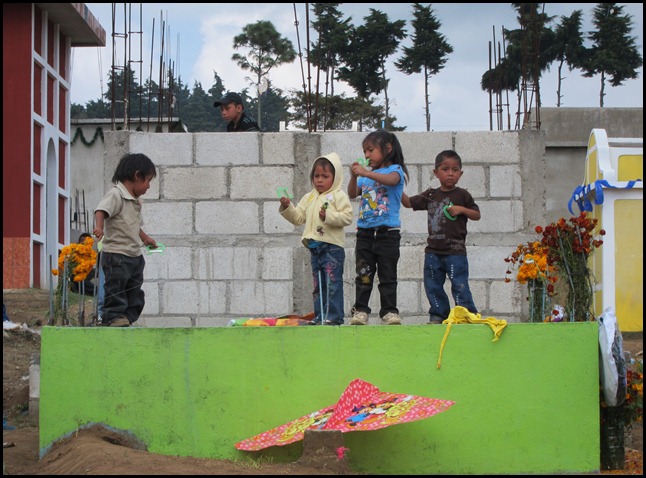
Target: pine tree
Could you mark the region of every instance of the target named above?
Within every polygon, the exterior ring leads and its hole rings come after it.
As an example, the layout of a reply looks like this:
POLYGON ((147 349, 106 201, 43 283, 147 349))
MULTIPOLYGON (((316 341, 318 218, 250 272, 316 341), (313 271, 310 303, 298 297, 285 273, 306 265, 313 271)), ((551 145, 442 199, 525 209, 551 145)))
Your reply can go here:
POLYGON ((562 16, 561 21, 556 27, 555 32, 554 43, 551 47, 558 63, 557 96, 557 107, 561 106, 562 92, 562 81, 564 78, 562 75, 563 68, 566 64, 570 72, 576 68, 582 68, 586 53, 584 45, 583 35, 581 31, 582 15, 582 10, 576 10, 569 16, 562 16))
MULTIPOLYGON (((334 123, 334 108, 330 108, 331 103, 327 99, 334 96, 334 86, 336 71, 341 62, 340 57, 343 50, 347 48, 347 39, 352 26, 350 22, 352 17, 342 20, 342 14, 338 9, 339 3, 313 3, 312 12, 315 19, 312 23, 313 30, 317 32, 318 38, 310 43, 308 58, 309 63, 317 67, 317 75, 315 85, 316 94, 311 96, 311 103, 305 104, 310 116, 322 117, 322 124, 328 123, 328 116, 330 121, 334 123), (321 101, 320 74, 323 70, 325 84, 324 99, 321 101), (323 102, 323 114, 318 113, 323 102)), ((310 98, 310 95, 304 96, 304 98, 310 98)), ((308 84, 306 89, 310 89, 308 84)))
POLYGON ((589 55, 585 62, 583 77, 591 77, 600 74, 600 107, 604 107, 605 85, 607 80, 612 87, 622 85, 625 80, 637 78, 638 74, 636 70, 643 65, 643 59, 639 52, 635 42, 635 37, 630 35, 633 29, 632 15, 624 14, 624 7, 615 3, 599 3, 593 10, 593 23, 597 30, 589 32, 589 39, 593 41, 593 45, 589 51, 589 55))
POLYGON ((388 57, 395 53, 402 39, 406 37, 404 20, 389 21, 387 15, 380 11, 370 8, 370 14, 364 18, 365 23, 351 30, 347 49, 341 55, 344 66, 339 68, 339 78, 349 84, 356 92, 360 98, 367 102, 370 94, 378 95, 385 91, 385 113, 384 122, 387 122, 386 127, 391 125, 389 114, 388 86, 389 80, 386 75, 386 61, 388 57))
POLYGON ((424 6, 416 2, 414 5, 412 25, 414 30, 412 47, 403 48, 403 56, 394 64, 398 69, 408 75, 423 72, 425 84, 425 107, 426 131, 430 131, 430 119, 429 82, 431 77, 443 69, 447 60, 447 55, 453 52, 453 48, 439 31, 441 24, 435 16, 431 6, 424 6))
MULTIPOLYGON (((250 49, 245 56, 236 52, 231 57, 242 69, 251 71, 254 75, 254 79, 248 78, 252 86, 258 87, 261 83, 262 79, 266 77, 272 68, 281 64, 293 62, 297 56, 292 43, 287 37, 281 37, 271 22, 259 20, 255 23, 246 25, 242 33, 234 37, 233 48, 237 50, 242 47, 250 49)), ((258 108, 257 121, 262 132, 262 112, 260 94, 258 94, 258 108)))

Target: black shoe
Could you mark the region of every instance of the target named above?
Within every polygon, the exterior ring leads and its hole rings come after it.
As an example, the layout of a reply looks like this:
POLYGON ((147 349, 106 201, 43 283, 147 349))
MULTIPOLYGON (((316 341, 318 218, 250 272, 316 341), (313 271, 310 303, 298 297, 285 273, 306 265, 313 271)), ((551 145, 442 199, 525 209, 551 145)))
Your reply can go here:
POLYGON ((429 320, 428 324, 442 324, 443 320, 445 320, 441 317, 436 315, 431 315, 429 320))
POLYGON ((323 323, 326 325, 335 326, 339 326, 343 325, 343 322, 339 322, 327 320, 323 323))

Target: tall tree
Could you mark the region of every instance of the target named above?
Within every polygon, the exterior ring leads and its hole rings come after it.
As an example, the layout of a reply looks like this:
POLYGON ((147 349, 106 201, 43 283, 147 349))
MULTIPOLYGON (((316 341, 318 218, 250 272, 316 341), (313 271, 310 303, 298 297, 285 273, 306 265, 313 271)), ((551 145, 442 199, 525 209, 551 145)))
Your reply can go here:
POLYGON ((422 72, 424 73, 426 131, 430 131, 430 116, 429 83, 431 77, 443 69, 447 60, 447 55, 453 52, 453 48, 439 31, 441 24, 437 19, 431 6, 424 6, 416 2, 413 6, 413 18, 411 22, 414 32, 412 36, 413 46, 403 48, 403 56, 394 64, 399 70, 409 75, 422 72))
MULTIPOLYGON (((525 116, 522 126, 525 127, 531 108, 530 103, 540 107, 540 77, 550 66, 556 58, 552 46, 554 42, 554 33, 548 25, 552 22, 554 18, 539 10, 540 3, 511 3, 512 7, 518 11, 517 19, 521 28, 513 30, 503 29, 506 41, 505 55, 496 66, 483 74, 481 81, 481 89, 495 93, 500 93, 504 90, 517 91, 518 103, 518 118, 523 112, 525 116)), ((521 126, 517 121, 517 127, 521 126)))
MULTIPOLYGON (((234 37, 233 48, 237 50, 242 47, 250 49, 245 56, 236 52, 231 57, 242 69, 251 71, 256 79, 246 78, 251 84, 257 88, 272 68, 281 64, 293 62, 297 56, 292 43, 287 37, 281 37, 271 22, 259 20, 255 23, 246 25, 242 33, 234 37)), ((258 91, 258 110, 257 121, 262 131, 262 120, 260 94, 258 91)))
MULTIPOLYGON (((385 92, 385 113, 384 122, 389 121, 388 79, 386 75, 386 61, 388 57, 395 53, 402 39, 406 37, 404 20, 389 21, 387 14, 370 7, 370 14, 364 18, 365 24, 352 29, 349 40, 349 48, 341 54, 344 66, 339 68, 339 78, 347 82, 366 103, 370 95, 385 92)), ((390 128, 390 123, 383 125, 390 128)))
POLYGON ((600 3, 593 9, 593 23, 597 30, 589 32, 589 38, 593 43, 586 61, 584 77, 590 77, 600 74, 600 107, 604 107, 605 85, 607 79, 612 87, 622 85, 625 80, 637 78, 638 74, 636 70, 643 65, 643 59, 639 52, 635 42, 636 38, 630 35, 633 29, 632 15, 624 14, 624 7, 615 3, 600 3))
POLYGON ((561 16, 561 21, 555 28, 554 42, 551 48, 558 64, 557 95, 557 107, 561 107, 562 91, 562 82, 563 78, 562 73, 563 68, 566 64, 570 72, 576 68, 581 68, 584 62, 586 51, 584 44, 583 34, 581 30, 582 18, 582 10, 576 10, 569 16, 561 16))
MULTIPOLYGON (((314 113, 311 104, 306 105, 311 115, 322 116, 318 114, 320 104, 319 97, 320 93, 319 80, 320 71, 324 71, 325 90, 324 109, 323 118, 336 111, 328 106, 327 97, 334 97, 334 82, 337 68, 340 63, 340 53, 347 48, 347 39, 352 28, 350 16, 342 21, 342 14, 338 9, 339 3, 313 3, 312 12, 315 19, 312 23, 312 27, 317 33, 318 39, 310 43, 308 58, 309 63, 317 67, 316 94, 314 98, 314 113)), ((304 97, 309 98, 310 94, 304 97)), ((323 123, 327 122, 324 118, 323 123)))

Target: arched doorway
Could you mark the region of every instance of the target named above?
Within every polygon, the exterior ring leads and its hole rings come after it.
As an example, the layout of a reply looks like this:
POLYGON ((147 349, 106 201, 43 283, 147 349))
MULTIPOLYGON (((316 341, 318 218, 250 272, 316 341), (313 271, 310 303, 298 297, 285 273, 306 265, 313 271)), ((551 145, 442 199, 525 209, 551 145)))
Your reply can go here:
POLYGON ((54 141, 50 139, 47 145, 46 168, 45 195, 45 232, 44 236, 45 240, 45 256, 41 262, 43 264, 41 272, 41 288, 49 287, 49 281, 53 279, 51 268, 56 266, 58 255, 58 174, 57 154, 54 141))

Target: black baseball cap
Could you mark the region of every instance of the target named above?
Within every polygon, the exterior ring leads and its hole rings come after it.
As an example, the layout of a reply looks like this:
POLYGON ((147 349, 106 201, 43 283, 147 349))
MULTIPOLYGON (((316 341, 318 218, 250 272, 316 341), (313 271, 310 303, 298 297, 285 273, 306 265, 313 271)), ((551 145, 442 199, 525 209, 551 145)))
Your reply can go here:
POLYGON ((243 101, 241 96, 237 93, 233 92, 227 92, 222 98, 214 102, 214 107, 218 107, 223 104, 228 104, 233 102, 239 104, 243 105, 243 101))

